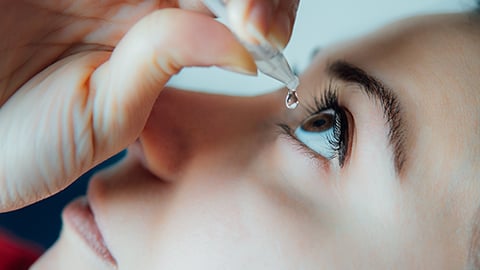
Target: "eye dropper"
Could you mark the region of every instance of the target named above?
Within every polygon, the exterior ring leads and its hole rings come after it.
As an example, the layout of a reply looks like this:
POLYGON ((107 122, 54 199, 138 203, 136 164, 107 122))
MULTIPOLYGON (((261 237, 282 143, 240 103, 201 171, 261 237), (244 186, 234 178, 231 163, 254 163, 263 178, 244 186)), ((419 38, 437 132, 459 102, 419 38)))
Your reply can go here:
MULTIPOLYGON (((266 41, 261 41, 261 43, 257 45, 250 44, 246 42, 242 42, 242 44, 250 53, 253 57, 259 70, 263 73, 283 83, 287 87, 288 91, 285 101, 285 104, 288 109, 295 109, 299 103, 296 91, 299 84, 299 79, 293 72, 286 59, 282 53, 276 48, 266 41)), ((204 4, 209 8, 211 12, 219 18, 227 18, 226 7, 225 0, 203 0, 204 4)))

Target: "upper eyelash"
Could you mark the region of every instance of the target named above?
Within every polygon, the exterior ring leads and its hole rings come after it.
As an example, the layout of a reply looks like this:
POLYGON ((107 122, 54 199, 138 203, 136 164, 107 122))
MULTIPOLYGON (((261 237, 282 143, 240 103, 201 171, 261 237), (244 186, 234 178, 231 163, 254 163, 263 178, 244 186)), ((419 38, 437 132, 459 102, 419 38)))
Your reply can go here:
POLYGON ((338 90, 335 86, 331 80, 326 88, 322 91, 320 95, 316 95, 312 98, 310 104, 308 99, 304 106, 304 107, 308 115, 312 115, 317 114, 325 110, 330 108, 335 110, 339 108, 338 99, 338 90))
POLYGON ((328 136, 328 143, 331 148, 335 154, 327 158, 330 159, 338 158, 341 166, 343 165, 343 159, 342 152, 343 144, 342 135, 344 131, 341 124, 346 125, 345 121, 342 116, 342 110, 338 102, 338 92, 331 82, 330 82, 326 89, 322 92, 321 99, 314 97, 314 107, 310 107, 309 111, 310 111, 312 115, 320 113, 328 109, 332 109, 335 113, 335 119, 333 136, 328 136))
MULTIPOLYGON (((331 109, 335 111, 335 124, 333 137, 328 139, 328 143, 335 153, 335 156, 323 157, 330 160, 338 157, 340 167, 344 165, 346 149, 345 141, 348 140, 348 121, 345 113, 345 109, 340 106, 338 102, 338 90, 334 85, 332 81, 330 82, 325 90, 321 92, 320 98, 317 96, 311 99, 312 103, 307 103, 303 106, 308 116, 314 115, 322 112, 328 109, 331 109)), ((285 124, 278 124, 284 134, 294 138, 303 149, 309 149, 310 154, 313 154, 313 157, 321 156, 312 150, 302 142, 297 139, 291 127, 285 124)))
POLYGON ((343 131, 341 124, 344 119, 340 119, 341 107, 338 102, 338 90, 332 81, 330 81, 326 88, 321 92, 320 99, 317 95, 313 99, 313 104, 306 103, 305 106, 306 112, 311 116, 322 112, 328 109, 333 109, 335 113, 335 124, 333 138, 331 137, 328 138, 328 142, 330 146, 336 154, 335 156, 327 157, 330 159, 337 158, 335 157, 341 158, 338 156, 342 147, 342 140, 341 136, 343 131))

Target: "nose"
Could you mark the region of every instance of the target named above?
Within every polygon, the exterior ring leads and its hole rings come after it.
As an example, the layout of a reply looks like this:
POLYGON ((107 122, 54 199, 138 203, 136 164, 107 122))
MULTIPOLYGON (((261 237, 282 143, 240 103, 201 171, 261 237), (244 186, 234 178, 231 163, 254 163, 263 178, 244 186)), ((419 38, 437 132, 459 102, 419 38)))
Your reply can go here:
POLYGON ((216 168, 227 168, 231 171, 236 168, 241 170, 248 166, 262 148, 269 144, 275 135, 277 119, 281 111, 282 97, 276 93, 255 97, 236 97, 183 91, 169 88, 164 90, 157 100, 151 115, 139 140, 144 162, 150 171, 162 179, 168 181, 176 178, 194 164, 208 170, 216 168))

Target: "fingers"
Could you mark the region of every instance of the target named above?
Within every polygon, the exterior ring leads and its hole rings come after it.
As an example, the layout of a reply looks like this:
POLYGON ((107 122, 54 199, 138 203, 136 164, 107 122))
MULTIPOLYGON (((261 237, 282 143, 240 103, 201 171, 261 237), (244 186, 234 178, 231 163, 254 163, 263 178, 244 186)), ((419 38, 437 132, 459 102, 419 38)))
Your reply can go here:
POLYGON ((1 143, 0 168, 0 212, 14 210, 44 198, 61 190, 95 164, 93 157, 94 149, 91 138, 94 132, 90 127, 92 116, 90 97, 88 86, 89 77, 95 68, 108 59, 110 52, 97 52, 88 54, 84 53, 72 56, 54 64, 33 78, 17 91, 2 107, 0 111, 0 139, 1 143))
POLYGON ((91 88, 96 90, 94 109, 96 114, 93 128, 96 130, 96 143, 101 153, 114 149, 119 150, 126 146, 139 136, 156 99, 165 83, 184 66, 208 66, 215 65, 246 73, 256 73, 255 63, 249 54, 226 28, 205 15, 174 9, 164 9, 150 15, 134 26, 116 48, 108 62, 103 65, 92 75, 91 88), (122 132, 113 132, 118 129, 122 132), (162 27, 162 31, 157 30, 162 27))
POLYGON ((288 42, 291 36, 295 20, 299 2, 298 0, 230 0, 227 5, 229 20, 235 32, 241 39, 254 44, 266 40, 280 49, 284 48, 288 42))
POLYGON ((123 149, 134 141, 142 131, 155 101, 167 80, 185 66, 209 66, 214 65, 248 73, 257 72, 253 60, 228 29, 208 16, 177 9, 164 9, 151 14, 135 25, 120 42, 111 55, 107 52, 86 53, 75 55, 58 62, 34 78, 17 92, 0 110, 0 137, 2 153, 0 157, 0 212, 19 208, 58 192, 95 165, 123 149))

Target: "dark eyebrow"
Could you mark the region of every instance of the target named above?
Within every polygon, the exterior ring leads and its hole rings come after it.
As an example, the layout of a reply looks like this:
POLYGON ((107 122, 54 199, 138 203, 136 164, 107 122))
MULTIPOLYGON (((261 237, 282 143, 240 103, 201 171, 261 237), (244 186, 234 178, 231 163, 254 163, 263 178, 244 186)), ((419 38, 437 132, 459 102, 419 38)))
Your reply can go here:
POLYGON ((347 82, 359 84, 364 93, 370 98, 380 102, 383 108, 383 112, 389 129, 388 135, 390 144, 393 149, 395 167, 397 174, 400 174, 406 158, 405 145, 405 126, 402 114, 401 105, 398 98, 393 90, 385 85, 382 81, 370 75, 362 69, 354 65, 344 61, 336 61, 327 66, 327 73, 334 78, 347 82))

